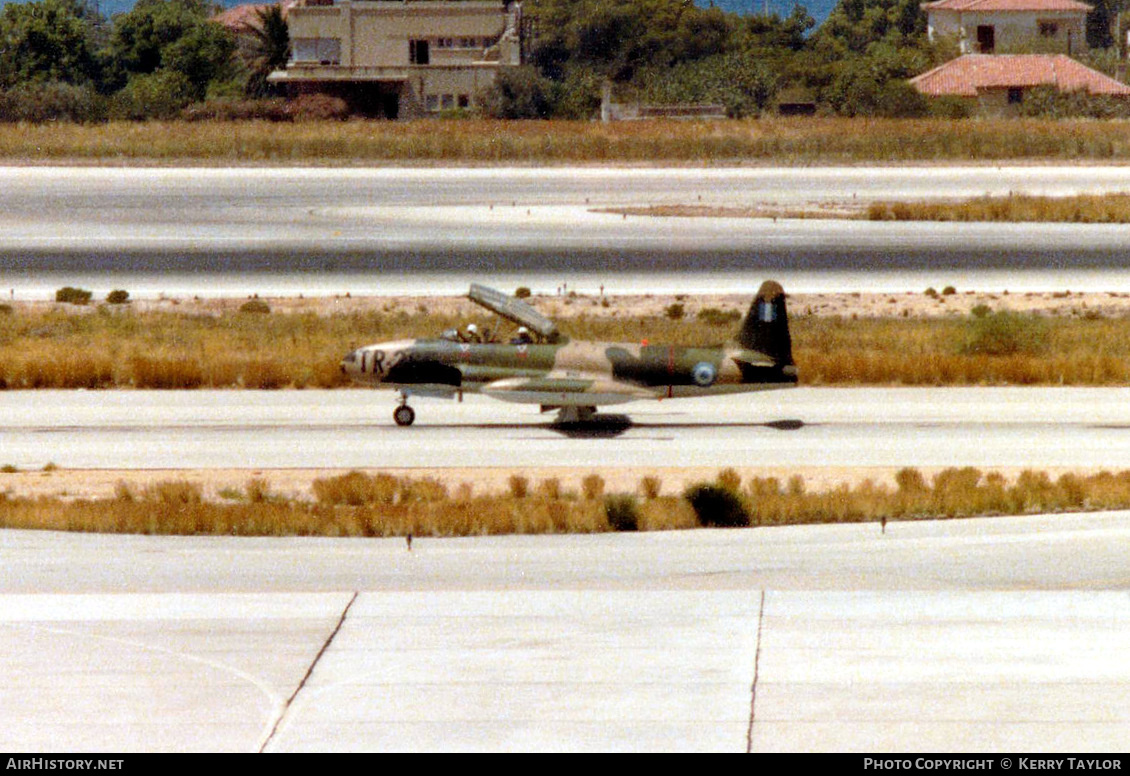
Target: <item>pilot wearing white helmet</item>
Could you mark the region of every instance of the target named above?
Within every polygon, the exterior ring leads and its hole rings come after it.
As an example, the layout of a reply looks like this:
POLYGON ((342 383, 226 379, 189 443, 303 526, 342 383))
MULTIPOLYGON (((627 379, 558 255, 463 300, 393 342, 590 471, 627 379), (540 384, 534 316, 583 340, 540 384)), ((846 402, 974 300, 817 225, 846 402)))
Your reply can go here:
POLYGON ((471 322, 466 328, 465 341, 470 342, 481 342, 481 337, 479 333, 477 325, 471 322))

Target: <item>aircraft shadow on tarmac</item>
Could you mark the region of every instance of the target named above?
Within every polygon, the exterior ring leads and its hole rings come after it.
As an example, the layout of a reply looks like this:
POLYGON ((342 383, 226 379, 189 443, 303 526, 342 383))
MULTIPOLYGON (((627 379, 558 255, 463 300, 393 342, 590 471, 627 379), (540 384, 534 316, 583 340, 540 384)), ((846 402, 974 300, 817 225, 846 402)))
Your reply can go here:
POLYGON ((581 422, 554 422, 534 425, 516 424, 473 424, 459 428, 480 428, 486 430, 499 430, 503 429, 524 430, 539 428, 550 430, 568 438, 579 439, 592 439, 615 438, 630 430, 644 430, 653 431, 675 429, 767 428, 780 431, 793 431, 802 429, 806 424, 800 419, 787 419, 765 422, 744 423, 740 422, 708 423, 681 422, 665 423, 633 422, 629 416, 620 414, 597 414, 587 421, 581 422))

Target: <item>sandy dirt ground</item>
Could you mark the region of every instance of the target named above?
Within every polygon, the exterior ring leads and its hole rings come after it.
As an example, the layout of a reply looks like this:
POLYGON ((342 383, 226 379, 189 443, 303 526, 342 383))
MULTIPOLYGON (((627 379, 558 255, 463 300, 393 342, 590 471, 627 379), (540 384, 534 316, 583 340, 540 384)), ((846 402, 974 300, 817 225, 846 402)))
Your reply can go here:
MULTIPOLYGON (((893 293, 849 293, 789 294, 789 306, 791 315, 878 317, 939 317, 965 315, 979 305, 1016 312, 1035 312, 1047 316, 1098 315, 1116 317, 1130 315, 1130 292, 1073 292, 1067 289, 1055 292, 993 293, 973 291, 940 284, 936 287, 893 293)), ((689 320, 705 309, 732 310, 744 314, 750 305, 751 294, 672 295, 618 295, 611 292, 604 294, 534 295, 526 301, 551 318, 663 316, 670 304, 681 303, 689 320)), ((462 296, 365 297, 344 295, 340 296, 264 298, 273 312, 325 314, 363 312, 448 314, 466 316, 483 313, 482 309, 462 296)), ((161 311, 212 314, 234 311, 249 300, 245 298, 189 298, 156 298, 132 300, 129 307, 138 312, 161 311)), ((9 303, 17 310, 39 311, 56 309, 75 314, 95 313, 100 305, 75 306, 42 301, 24 302, 17 299, 9 303)))

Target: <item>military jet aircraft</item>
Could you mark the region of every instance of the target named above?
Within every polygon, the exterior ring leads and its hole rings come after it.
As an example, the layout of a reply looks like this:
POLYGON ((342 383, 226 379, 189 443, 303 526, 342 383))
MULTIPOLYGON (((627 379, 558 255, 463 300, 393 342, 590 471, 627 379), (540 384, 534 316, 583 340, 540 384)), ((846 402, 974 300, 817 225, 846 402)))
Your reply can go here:
POLYGON ((472 284, 468 297, 517 327, 513 336, 500 340, 469 325, 465 331, 449 330, 437 338, 406 340, 369 345, 350 352, 341 362, 341 370, 357 382, 397 390, 402 398, 392 417, 399 426, 410 426, 416 415, 408 403, 410 395, 455 398, 474 391, 507 402, 540 405, 542 411, 559 410, 558 423, 591 421, 599 406, 649 399, 654 400, 786 388, 797 384, 786 310, 786 295, 778 282, 765 281, 758 292, 732 346, 720 347, 693 347, 638 343, 602 343, 575 341, 559 332, 554 322, 523 301, 478 284, 472 284))

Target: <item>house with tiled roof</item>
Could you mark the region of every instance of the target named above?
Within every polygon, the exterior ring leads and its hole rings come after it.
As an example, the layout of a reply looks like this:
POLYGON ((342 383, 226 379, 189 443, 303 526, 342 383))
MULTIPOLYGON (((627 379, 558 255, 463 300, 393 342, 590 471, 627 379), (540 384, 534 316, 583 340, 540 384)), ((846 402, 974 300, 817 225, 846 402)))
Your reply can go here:
POLYGON ((266 4, 244 4, 225 9, 212 17, 212 21, 218 23, 237 35, 247 34, 261 26, 260 14, 276 5, 280 5, 284 19, 290 6, 294 4, 294 0, 290 0, 279 4, 274 3, 266 4))
POLYGON ((938 0, 921 4, 927 14, 928 34, 931 41, 944 37, 956 40, 962 54, 990 54, 1037 46, 1042 50, 1068 53, 1078 53, 1086 50, 1085 19, 1093 7, 1076 0, 938 0))
POLYGON ((286 69, 273 72, 267 79, 294 94, 321 93, 341 97, 358 113, 399 119, 476 107, 479 94, 494 82, 500 71, 522 64, 525 43, 530 40, 531 22, 523 18, 520 3, 515 0, 299 0, 287 13, 292 53, 286 69))
POLYGON ((1130 86, 1085 66, 1065 55, 990 55, 970 54, 952 60, 908 81, 916 90, 929 97, 953 97, 966 99, 973 103, 980 114, 1007 115, 1018 113, 1028 91, 1039 86, 1049 86, 1064 92, 1085 91, 1088 95, 1130 99, 1130 86))

